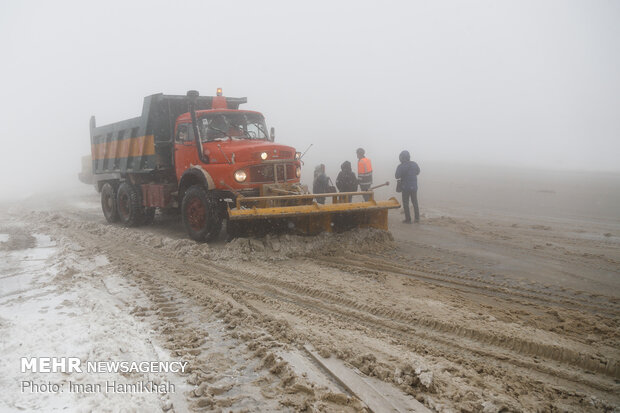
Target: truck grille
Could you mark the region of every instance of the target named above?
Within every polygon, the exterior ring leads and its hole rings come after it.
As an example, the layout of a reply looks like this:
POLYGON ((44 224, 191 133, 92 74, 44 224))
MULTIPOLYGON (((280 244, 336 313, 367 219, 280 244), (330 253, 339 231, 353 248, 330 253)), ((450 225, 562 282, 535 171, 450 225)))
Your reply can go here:
POLYGON ((286 169, 286 180, 289 181, 296 179, 295 174, 295 164, 279 164, 277 165, 257 165, 249 167, 249 183, 275 183, 274 174, 274 166, 277 173, 277 182, 285 182, 285 167, 286 169))
POLYGON ((289 151, 280 151, 279 156, 282 159, 289 159, 293 157, 291 152, 289 151))

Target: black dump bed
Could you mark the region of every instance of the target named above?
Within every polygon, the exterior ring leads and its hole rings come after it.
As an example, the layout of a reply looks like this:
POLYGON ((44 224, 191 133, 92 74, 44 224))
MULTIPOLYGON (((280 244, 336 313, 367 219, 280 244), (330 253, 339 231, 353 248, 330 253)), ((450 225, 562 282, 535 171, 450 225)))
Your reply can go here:
MULTIPOLYGON (((188 112, 188 97, 183 95, 165 95, 160 93, 145 97, 141 116, 102 126, 97 127, 94 115, 90 121, 90 128, 92 163, 93 175, 102 174, 133 172, 150 172, 157 169, 167 169, 173 167, 173 138, 175 121, 177 117, 184 113, 188 112)), ((199 96, 195 104, 196 110, 206 110, 212 108, 213 96, 199 96)), ((232 98, 226 97, 228 109, 238 109, 239 105, 246 102, 247 98, 232 98)))

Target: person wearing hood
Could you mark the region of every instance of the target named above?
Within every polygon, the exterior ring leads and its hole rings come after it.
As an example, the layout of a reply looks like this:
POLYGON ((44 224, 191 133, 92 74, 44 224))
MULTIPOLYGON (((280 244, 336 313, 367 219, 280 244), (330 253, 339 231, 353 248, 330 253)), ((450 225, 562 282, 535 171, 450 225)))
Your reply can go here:
POLYGON ((408 151, 404 150, 399 154, 400 165, 397 167, 395 175, 396 179, 401 181, 400 182, 402 190, 402 202, 405 215, 404 223, 411 224, 411 216, 409 208, 409 199, 412 202, 414 210, 414 222, 419 222, 419 209, 417 197, 418 184, 417 183, 417 176, 420 172, 420 169, 417 163, 410 160, 410 155, 408 151))
POLYGON ((348 161, 346 161, 341 164, 341 170, 338 175, 336 181, 336 186, 340 192, 356 192, 358 187, 358 181, 356 176, 352 171, 352 164, 348 161))
MULTIPOLYGON (((325 170, 325 164, 320 164, 315 168, 314 172, 313 189, 313 193, 317 194, 321 194, 330 192, 329 189, 330 183, 329 185, 330 178, 326 175, 325 170)), ((326 198, 322 197, 316 199, 318 203, 324 204, 326 198)))

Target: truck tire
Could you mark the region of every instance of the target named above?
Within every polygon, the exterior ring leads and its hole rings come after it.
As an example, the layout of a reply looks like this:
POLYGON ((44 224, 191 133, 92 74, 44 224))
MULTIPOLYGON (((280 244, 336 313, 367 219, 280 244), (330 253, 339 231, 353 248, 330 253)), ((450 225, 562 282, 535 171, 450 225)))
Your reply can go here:
POLYGON ((117 197, 117 207, 120 220, 123 225, 129 227, 140 226, 144 221, 144 209, 142 205, 141 193, 136 187, 127 182, 123 182, 118 188, 117 197))
POLYGON ((104 216, 109 223, 116 223, 119 219, 116 196, 116 189, 113 185, 109 183, 105 183, 102 187, 101 192, 101 201, 102 209, 104 216))
POLYGON ((222 227, 222 219, 218 211, 217 202, 201 185, 195 185, 187 189, 182 200, 182 216, 184 225, 191 239, 200 242, 211 241, 219 235, 222 227))

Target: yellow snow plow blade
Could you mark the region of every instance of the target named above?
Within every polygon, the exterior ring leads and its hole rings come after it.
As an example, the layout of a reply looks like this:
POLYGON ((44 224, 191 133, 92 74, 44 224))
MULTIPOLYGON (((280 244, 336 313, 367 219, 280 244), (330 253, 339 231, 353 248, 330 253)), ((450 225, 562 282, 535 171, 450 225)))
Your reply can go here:
POLYGON ((316 234, 322 232, 340 232, 355 228, 374 228, 387 230, 388 209, 399 208, 400 204, 394 197, 386 201, 374 201, 374 192, 358 192, 319 194, 287 195, 252 197, 237 197, 235 208, 228 208, 229 224, 233 225, 236 233, 260 233, 266 230, 270 232, 289 231, 305 234, 316 234), (352 202, 353 197, 370 196, 369 201, 352 202), (315 201, 322 198, 328 201, 331 197, 331 203, 320 204, 315 201))

